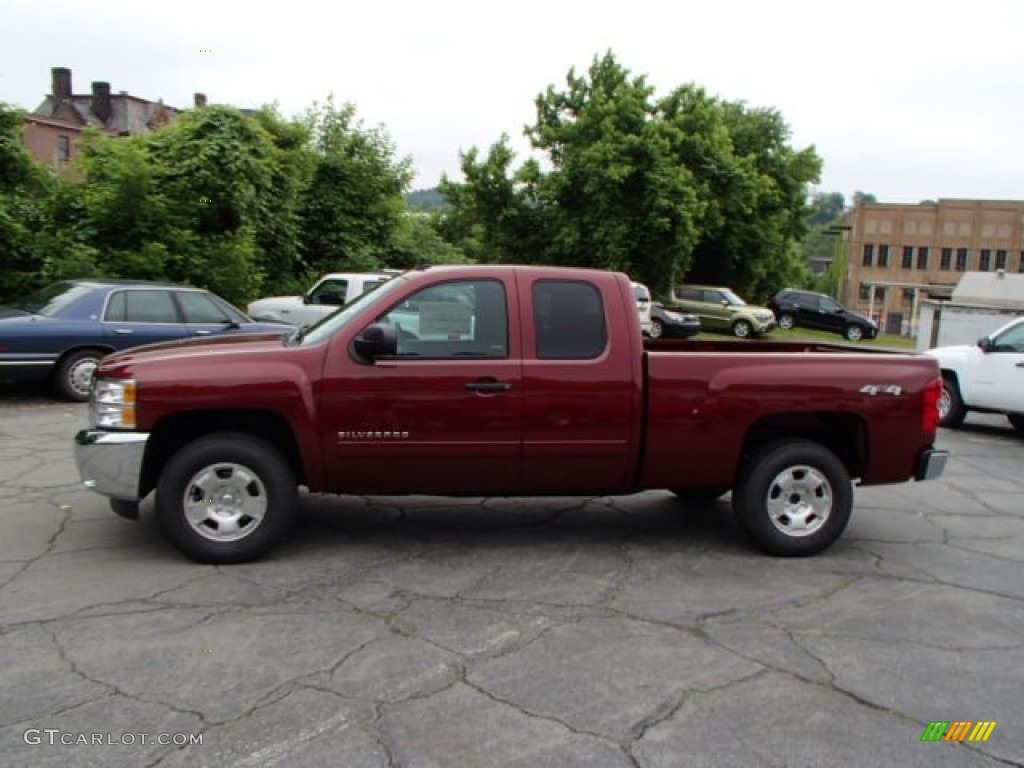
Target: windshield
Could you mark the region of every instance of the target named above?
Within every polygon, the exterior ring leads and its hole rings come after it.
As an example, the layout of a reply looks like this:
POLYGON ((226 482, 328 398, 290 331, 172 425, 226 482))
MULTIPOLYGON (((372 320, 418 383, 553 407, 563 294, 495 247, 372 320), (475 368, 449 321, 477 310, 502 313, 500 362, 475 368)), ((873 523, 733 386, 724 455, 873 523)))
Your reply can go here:
POLYGON ((729 289, 723 289, 721 292, 725 300, 729 302, 730 305, 737 306, 745 306, 746 302, 739 297, 729 289))
POLYGON ((45 316, 55 316, 83 296, 93 291, 93 287, 67 282, 61 282, 47 286, 11 303, 9 306, 22 311, 45 316))
POLYGON ((290 345, 309 346, 314 345, 332 336, 343 327, 371 301, 375 301, 382 296, 389 294, 403 286, 407 278, 397 277, 383 283, 378 284, 355 299, 308 328, 299 331, 290 341, 290 345))

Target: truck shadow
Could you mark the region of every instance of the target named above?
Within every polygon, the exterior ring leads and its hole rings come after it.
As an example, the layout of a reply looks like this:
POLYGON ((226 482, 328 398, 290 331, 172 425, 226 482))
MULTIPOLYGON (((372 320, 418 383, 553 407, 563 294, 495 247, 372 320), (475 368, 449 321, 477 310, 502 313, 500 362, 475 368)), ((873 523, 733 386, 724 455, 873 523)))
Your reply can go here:
POLYGON ((300 498, 299 519, 288 537, 287 548, 326 545, 344 547, 347 540, 404 550, 410 546, 460 542, 471 543, 476 547, 500 547, 507 543, 549 545, 554 542, 583 542, 652 544, 747 551, 746 541, 733 523, 728 497, 709 504, 687 504, 667 493, 651 492, 627 497, 514 499, 508 498, 467 499, 438 497, 362 497, 304 494, 300 498))

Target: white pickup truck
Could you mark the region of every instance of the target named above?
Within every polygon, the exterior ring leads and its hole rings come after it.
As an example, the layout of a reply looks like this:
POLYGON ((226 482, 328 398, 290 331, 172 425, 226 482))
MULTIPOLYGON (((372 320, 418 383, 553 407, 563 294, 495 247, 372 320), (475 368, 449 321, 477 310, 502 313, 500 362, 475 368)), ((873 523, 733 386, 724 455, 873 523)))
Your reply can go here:
POLYGON ((281 321, 300 326, 308 326, 399 273, 397 270, 383 270, 375 273, 331 273, 322 278, 304 296, 279 296, 260 299, 249 304, 247 310, 251 318, 268 321, 281 321))
POLYGON ((943 378, 943 388, 939 403, 940 426, 954 428, 961 425, 968 411, 1005 414, 1018 431, 1024 432, 1024 316, 1014 320, 979 340, 977 344, 934 348, 926 352, 938 360, 943 378))

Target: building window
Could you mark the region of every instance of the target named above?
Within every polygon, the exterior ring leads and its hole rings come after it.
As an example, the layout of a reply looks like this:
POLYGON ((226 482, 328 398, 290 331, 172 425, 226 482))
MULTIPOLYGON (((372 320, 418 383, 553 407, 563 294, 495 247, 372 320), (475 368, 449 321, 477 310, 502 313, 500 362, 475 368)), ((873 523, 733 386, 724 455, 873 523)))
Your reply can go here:
POLYGON ((996 270, 1005 270, 1007 266, 1007 251, 1002 249, 996 251, 996 261, 995 266, 996 270))
POLYGON ((872 266, 873 262, 874 248, 874 244, 864 244, 863 249, 863 266, 868 267, 872 266))
POLYGON ((941 253, 940 269, 948 271, 952 268, 952 248, 942 248, 941 253))
POLYGON ((991 261, 991 249, 981 249, 979 259, 979 271, 990 271, 991 261))
POLYGON ((967 248, 958 248, 956 256, 956 271, 966 271, 969 266, 969 257, 967 248))
POLYGON ((913 268, 913 246, 903 246, 902 253, 902 262, 901 267, 904 269, 909 269, 913 268))
POLYGON ((879 248, 877 267, 888 268, 889 264, 889 246, 886 244, 880 244, 879 248))
POLYGON ((1020 260, 1018 266, 1018 272, 1024 273, 1024 249, 1020 253, 1020 260))
POLYGON ((917 269, 922 270, 928 270, 929 252, 929 248, 925 246, 919 246, 917 254, 917 269))
POLYGON ((859 299, 863 301, 867 301, 870 296, 870 286, 862 282, 859 285, 859 299))
POLYGON ((903 288, 903 298, 905 302, 912 302, 915 294, 915 288, 903 288))
POLYGON ((70 140, 68 136, 62 135, 57 136, 57 162, 68 162, 70 159, 70 140))

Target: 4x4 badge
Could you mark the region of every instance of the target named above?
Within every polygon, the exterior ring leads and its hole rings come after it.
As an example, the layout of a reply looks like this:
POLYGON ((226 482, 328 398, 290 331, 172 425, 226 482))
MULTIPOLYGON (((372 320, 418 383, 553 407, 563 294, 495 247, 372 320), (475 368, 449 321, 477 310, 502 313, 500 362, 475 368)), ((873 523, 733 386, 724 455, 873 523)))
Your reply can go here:
POLYGON ((878 394, 890 394, 898 397, 902 392, 901 386, 895 385, 873 385, 869 384, 862 387, 859 391, 862 393, 874 396, 878 394))

